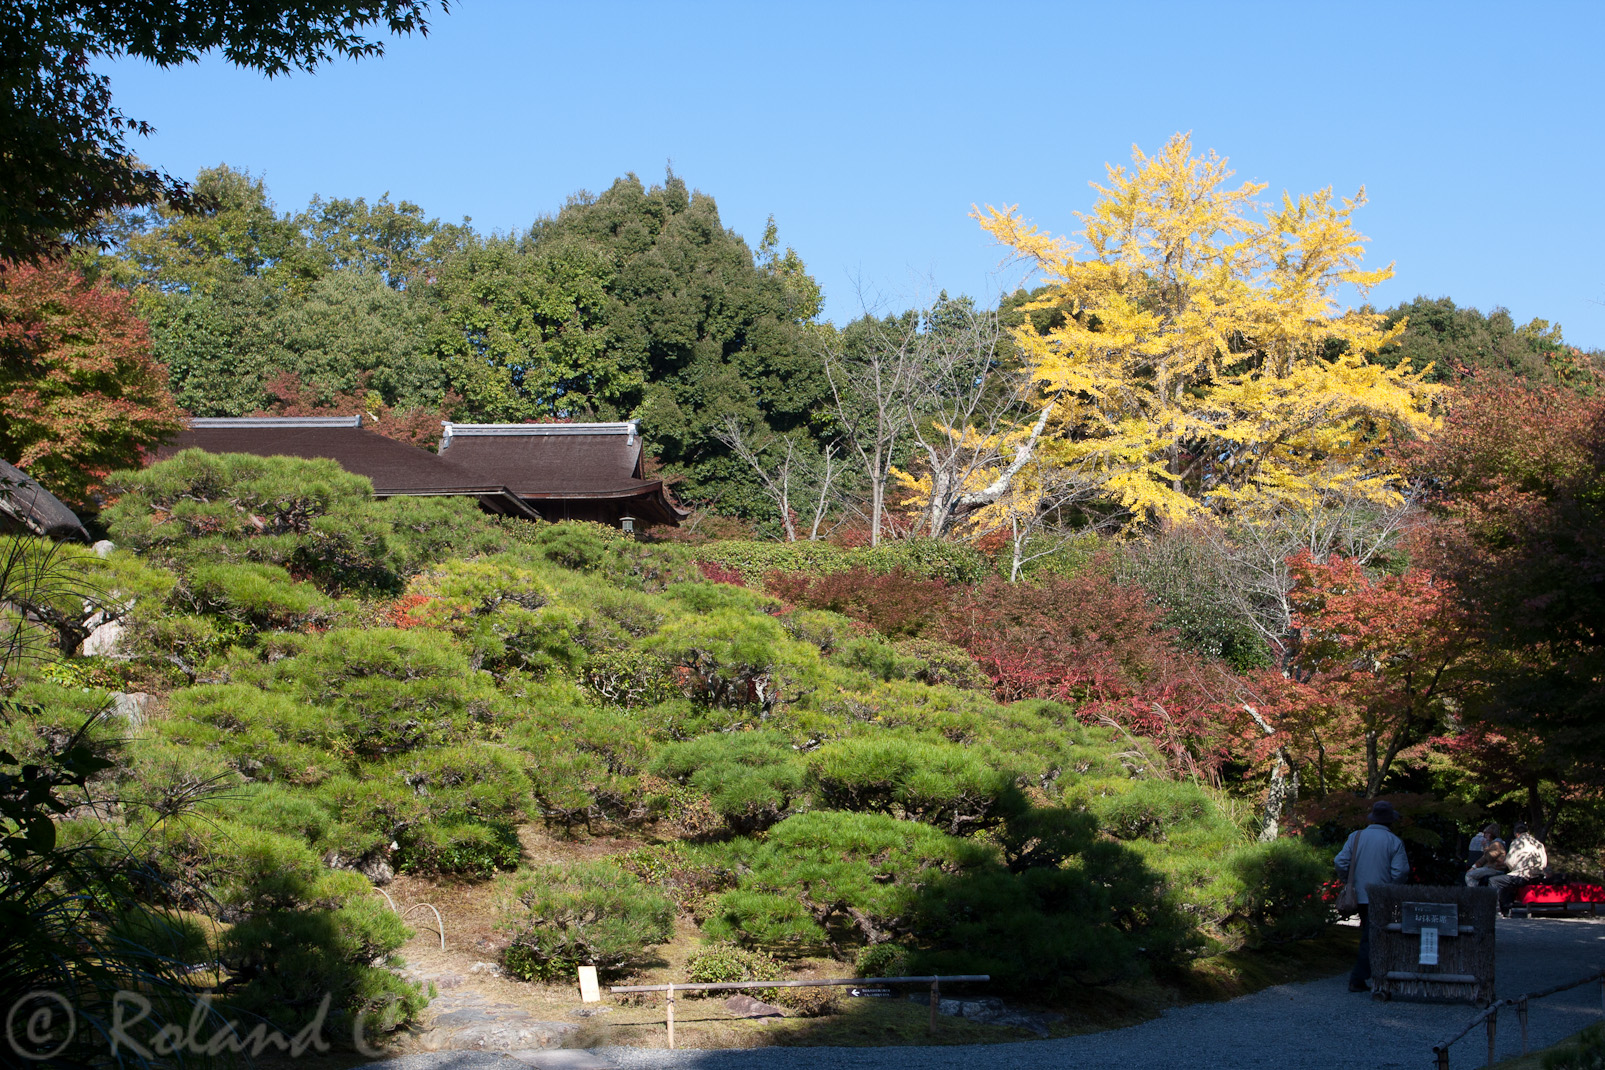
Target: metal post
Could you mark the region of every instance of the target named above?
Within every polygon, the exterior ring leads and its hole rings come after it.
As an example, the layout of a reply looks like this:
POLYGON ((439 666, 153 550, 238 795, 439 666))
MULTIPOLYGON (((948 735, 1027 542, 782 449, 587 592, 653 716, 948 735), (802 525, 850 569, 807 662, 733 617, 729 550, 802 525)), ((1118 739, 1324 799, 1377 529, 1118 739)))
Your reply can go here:
POLYGON ((1525 998, 1517 1003, 1517 1010, 1522 1036, 1522 1055, 1527 1055, 1529 1050, 1528 1033, 1528 1002, 1525 998))
POLYGON ((937 1028, 937 1022, 940 998, 938 981, 932 981, 929 1003, 929 1032, 934 1034, 937 1028))
POLYGON ((675 1049, 674 996, 674 987, 672 983, 668 986, 666 1003, 667 1011, 667 1026, 668 1048, 675 1049))
POLYGON ((1492 1067, 1495 1063, 1497 1016, 1497 1006, 1491 1010, 1486 1020, 1487 1040, 1487 1066, 1492 1067))
POLYGON ((1449 1056, 1448 1045, 1434 1048, 1436 1059, 1436 1066, 1435 1070, 1449 1070, 1449 1056))

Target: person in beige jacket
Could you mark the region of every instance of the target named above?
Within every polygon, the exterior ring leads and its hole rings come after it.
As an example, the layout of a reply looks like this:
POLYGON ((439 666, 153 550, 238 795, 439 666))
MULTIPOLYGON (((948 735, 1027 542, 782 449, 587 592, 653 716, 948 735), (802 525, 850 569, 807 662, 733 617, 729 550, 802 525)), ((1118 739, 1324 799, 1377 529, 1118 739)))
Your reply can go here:
POLYGON ((1516 824, 1515 834, 1506 853, 1506 865, 1508 872, 1489 878, 1489 885, 1497 889, 1500 915, 1508 918, 1515 895, 1522 887, 1543 876, 1548 864, 1546 847, 1531 834, 1526 824, 1516 824))

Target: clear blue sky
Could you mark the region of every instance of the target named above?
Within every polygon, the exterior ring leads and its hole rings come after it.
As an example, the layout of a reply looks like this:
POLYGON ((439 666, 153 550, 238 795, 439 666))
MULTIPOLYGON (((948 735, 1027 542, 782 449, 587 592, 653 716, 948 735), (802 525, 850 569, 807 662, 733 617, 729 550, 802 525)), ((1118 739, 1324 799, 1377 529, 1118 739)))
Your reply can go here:
POLYGON ((1106 162, 1127 160, 1133 142, 1152 151, 1178 129, 1230 158, 1238 175, 1295 192, 1366 187, 1372 202, 1356 216, 1373 265, 1397 262, 1397 277, 1372 294, 1381 307, 1422 294, 1559 322, 1574 345, 1605 347, 1604 3, 1231 3, 1008 4, 877 3, 615 4, 463 0, 424 37, 391 41, 387 56, 269 81, 216 59, 168 72, 128 61, 109 67, 118 104, 159 129, 137 148, 144 159, 183 176, 220 161, 264 175, 281 210, 299 209, 313 195, 409 198, 445 220, 469 215, 480 230, 520 229, 579 189, 600 190, 626 171, 660 181, 666 165, 718 202, 724 222, 756 245, 769 213, 826 290, 827 315, 839 321, 858 311, 858 290, 904 306, 938 288, 987 296, 1020 278, 967 215, 972 204, 1017 203, 1032 220, 1059 233, 1073 232, 1106 162))

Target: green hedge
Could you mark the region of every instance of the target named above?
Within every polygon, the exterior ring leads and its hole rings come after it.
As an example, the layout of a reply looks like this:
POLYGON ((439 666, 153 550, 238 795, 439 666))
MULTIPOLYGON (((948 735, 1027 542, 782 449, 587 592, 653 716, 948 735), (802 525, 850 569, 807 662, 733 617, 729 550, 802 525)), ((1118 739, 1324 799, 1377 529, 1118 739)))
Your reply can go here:
POLYGON ((961 583, 975 583, 996 572, 994 561, 970 545, 937 540, 919 539, 889 542, 870 548, 845 548, 822 542, 723 541, 695 549, 696 558, 739 572, 749 582, 755 582, 770 570, 818 575, 842 572, 860 566, 875 574, 887 574, 899 568, 918 575, 961 583))

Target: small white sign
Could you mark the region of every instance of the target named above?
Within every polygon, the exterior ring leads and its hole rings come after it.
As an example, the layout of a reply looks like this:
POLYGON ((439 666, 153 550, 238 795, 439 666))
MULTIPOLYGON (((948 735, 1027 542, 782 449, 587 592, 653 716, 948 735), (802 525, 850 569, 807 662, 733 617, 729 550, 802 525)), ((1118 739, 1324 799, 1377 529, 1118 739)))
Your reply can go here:
POLYGON ((1436 929, 1424 928, 1420 934, 1420 952, 1419 963, 1436 965, 1439 961, 1439 934, 1436 929))
POLYGON ((597 971, 595 965, 582 965, 577 968, 582 998, 582 1002, 588 1003, 601 1001, 597 971))

